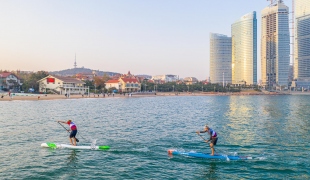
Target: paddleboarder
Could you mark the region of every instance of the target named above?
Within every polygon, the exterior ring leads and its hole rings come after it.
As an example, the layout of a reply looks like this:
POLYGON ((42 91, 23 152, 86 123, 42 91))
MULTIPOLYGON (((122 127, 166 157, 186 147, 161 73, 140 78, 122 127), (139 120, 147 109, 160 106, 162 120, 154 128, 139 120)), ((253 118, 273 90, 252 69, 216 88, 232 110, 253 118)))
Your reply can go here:
POLYGON ((70 130, 71 130, 69 137, 70 143, 75 146, 76 146, 76 140, 77 142, 75 135, 76 137, 77 131, 77 127, 74 122, 71 121, 73 120, 68 120, 67 122, 63 121, 56 121, 61 123, 68 124, 70 126, 70 130))
POLYGON ((216 145, 218 137, 217 138, 217 134, 213 129, 209 128, 206 124, 204 127, 204 130, 202 131, 198 131, 196 132, 199 136, 201 132, 202 133, 206 133, 206 132, 210 135, 210 139, 209 140, 205 140, 206 144, 207 143, 210 141, 212 142, 209 144, 211 149, 211 154, 213 157, 214 153, 214 146, 216 145))

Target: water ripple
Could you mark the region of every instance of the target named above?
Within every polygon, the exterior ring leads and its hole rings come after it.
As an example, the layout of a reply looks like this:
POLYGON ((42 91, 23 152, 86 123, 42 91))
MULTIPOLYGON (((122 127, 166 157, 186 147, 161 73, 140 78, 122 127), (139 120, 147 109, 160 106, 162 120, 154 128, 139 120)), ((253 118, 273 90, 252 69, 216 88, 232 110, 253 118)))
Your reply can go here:
POLYGON ((22 101, 0 102, 0 154, 1 162, 0 179, 146 179, 309 179, 310 170, 309 159, 310 126, 309 115, 310 97, 306 96, 227 96, 183 97, 113 98, 41 101, 22 101), (174 149, 210 153, 210 149, 207 144, 202 141, 195 131, 203 128, 204 123, 217 130, 219 137, 215 152, 230 155, 247 155, 252 156, 254 160, 242 161, 229 161, 201 159, 179 156, 168 157, 167 149, 174 149), (110 151, 96 151, 40 148, 40 143, 47 142, 68 143, 68 133, 55 121, 71 119, 78 125, 79 132, 78 137, 83 145, 90 145, 93 139, 97 139, 97 145, 111 145, 110 151))

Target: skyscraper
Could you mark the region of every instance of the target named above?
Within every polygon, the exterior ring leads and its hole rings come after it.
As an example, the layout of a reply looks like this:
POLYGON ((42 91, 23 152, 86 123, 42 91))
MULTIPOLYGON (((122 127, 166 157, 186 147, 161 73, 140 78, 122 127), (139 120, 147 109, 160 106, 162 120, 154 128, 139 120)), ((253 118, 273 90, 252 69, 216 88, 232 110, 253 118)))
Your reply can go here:
POLYGON ((271 87, 277 85, 284 86, 288 86, 288 80, 290 57, 290 44, 289 21, 289 8, 284 4, 282 0, 278 0, 278 2, 274 5, 269 6, 262 10, 262 15, 261 38, 261 68, 262 84, 271 87))
POLYGON ((231 83, 231 37, 224 35, 212 33, 210 33, 210 79, 211 83, 231 83))
POLYGON ((305 81, 310 81, 310 0, 295 0, 295 15, 296 19, 295 44, 295 50, 294 55, 295 53, 294 66, 294 79, 298 79, 298 81, 302 81, 301 80, 305 81))
POLYGON ((232 25, 232 80, 232 84, 257 84, 257 25, 256 12, 254 11, 243 16, 232 25))

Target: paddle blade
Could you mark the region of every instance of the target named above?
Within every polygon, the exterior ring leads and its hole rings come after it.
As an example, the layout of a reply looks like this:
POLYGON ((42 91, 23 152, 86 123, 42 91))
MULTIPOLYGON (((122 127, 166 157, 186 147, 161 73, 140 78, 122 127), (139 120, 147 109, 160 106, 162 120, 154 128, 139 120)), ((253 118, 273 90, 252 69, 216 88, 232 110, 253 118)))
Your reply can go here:
POLYGON ((56 147, 58 146, 54 143, 45 143, 47 144, 49 148, 54 149, 58 148, 56 147))
POLYGON ((103 146, 99 146, 99 150, 106 150, 110 149, 110 146, 105 146, 107 145, 103 146))

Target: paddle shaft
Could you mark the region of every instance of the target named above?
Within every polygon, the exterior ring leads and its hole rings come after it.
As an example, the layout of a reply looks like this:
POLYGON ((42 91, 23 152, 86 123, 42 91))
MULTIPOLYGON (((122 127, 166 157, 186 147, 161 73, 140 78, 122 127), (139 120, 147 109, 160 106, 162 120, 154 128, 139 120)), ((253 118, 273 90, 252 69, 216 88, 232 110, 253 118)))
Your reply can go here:
MULTIPOLYGON (((70 133, 68 129, 65 127, 59 122, 57 123, 62 126, 68 133, 70 133)), ((75 136, 76 141, 79 142, 79 141, 75 136)))
MULTIPOLYGON (((204 141, 208 141, 199 134, 197 133, 204 141)), ((209 141, 209 140, 208 140, 209 141)))

